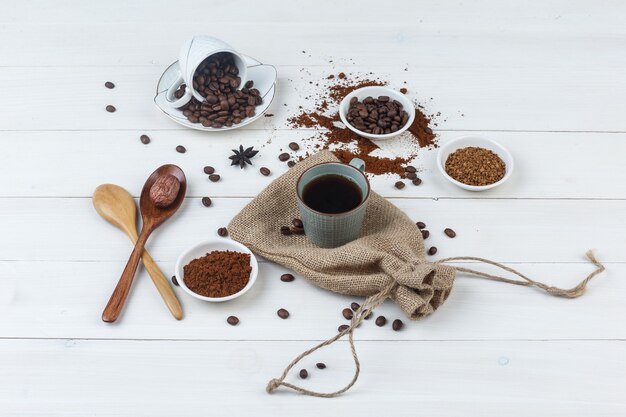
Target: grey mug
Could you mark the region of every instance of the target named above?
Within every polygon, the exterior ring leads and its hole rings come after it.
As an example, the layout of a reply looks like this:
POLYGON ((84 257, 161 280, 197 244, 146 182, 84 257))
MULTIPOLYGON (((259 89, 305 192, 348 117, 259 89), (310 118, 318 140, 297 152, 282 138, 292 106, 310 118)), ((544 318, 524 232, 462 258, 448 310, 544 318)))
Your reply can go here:
POLYGON ((357 238, 360 232, 363 221, 370 192, 370 184, 364 173, 365 165, 363 160, 354 157, 349 164, 337 162, 322 163, 311 167, 301 174, 296 187, 298 205, 306 236, 316 245, 325 248, 334 248, 345 244, 357 238), (362 197, 361 203, 352 210, 340 213, 332 214, 316 211, 305 204, 303 198, 303 192, 307 184, 315 179, 327 175, 341 175, 354 183, 359 187, 362 197))

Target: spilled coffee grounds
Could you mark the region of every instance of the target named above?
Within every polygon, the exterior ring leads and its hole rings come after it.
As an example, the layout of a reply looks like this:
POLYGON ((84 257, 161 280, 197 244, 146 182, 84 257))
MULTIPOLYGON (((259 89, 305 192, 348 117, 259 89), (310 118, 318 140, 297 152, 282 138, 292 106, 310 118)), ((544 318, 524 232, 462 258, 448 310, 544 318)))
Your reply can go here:
POLYGON ((250 263, 250 255, 245 253, 233 251, 212 251, 204 256, 193 260, 184 266, 184 283, 193 292, 203 296, 216 298, 229 296, 240 291, 247 285, 250 275, 252 269, 250 263))
POLYGON ((416 106, 416 113, 414 121, 406 133, 400 136, 405 138, 406 146, 397 156, 385 156, 377 155, 375 151, 380 148, 375 143, 368 139, 359 136, 342 125, 339 117, 337 105, 346 95, 359 88, 370 86, 382 86, 388 84, 380 80, 364 78, 343 73, 336 75, 330 75, 319 84, 323 91, 316 97, 311 97, 315 102, 315 109, 311 111, 304 110, 288 120, 292 127, 301 128, 315 128, 322 129, 312 137, 305 156, 323 149, 329 149, 343 162, 347 163, 353 158, 359 158, 365 161, 367 173, 376 175, 385 174, 396 174, 403 178, 405 172, 404 167, 417 156, 419 149, 436 147, 437 138, 431 127, 432 117, 426 115, 420 105, 416 106))

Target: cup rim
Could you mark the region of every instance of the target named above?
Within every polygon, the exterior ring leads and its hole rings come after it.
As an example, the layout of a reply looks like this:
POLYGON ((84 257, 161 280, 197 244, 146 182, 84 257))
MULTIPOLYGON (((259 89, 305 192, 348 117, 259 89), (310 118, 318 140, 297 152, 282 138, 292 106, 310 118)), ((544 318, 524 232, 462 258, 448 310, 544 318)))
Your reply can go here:
POLYGON ((334 161, 330 162, 323 162, 315 164, 308 168, 300 174, 296 183, 296 195, 299 201, 309 210, 317 214, 324 216, 332 217, 336 217, 346 215, 351 213, 355 211, 364 205, 368 199, 370 194, 371 188, 370 182, 364 172, 353 166, 339 161, 334 161), (299 185, 305 173, 312 169, 322 165, 328 165, 330 164, 347 166, 353 169, 363 176, 367 185, 367 192, 360 203, 354 208, 348 211, 343 212, 339 213, 324 213, 316 210, 307 205, 298 191, 299 185))

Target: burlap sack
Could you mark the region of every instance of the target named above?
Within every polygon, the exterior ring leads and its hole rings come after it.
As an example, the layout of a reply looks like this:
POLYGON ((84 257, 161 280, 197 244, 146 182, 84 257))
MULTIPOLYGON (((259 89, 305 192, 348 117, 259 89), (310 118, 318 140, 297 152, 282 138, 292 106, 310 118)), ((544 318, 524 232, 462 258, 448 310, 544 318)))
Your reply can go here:
POLYGON ((317 163, 338 161, 331 152, 322 151, 300 162, 268 186, 231 221, 228 228, 231 237, 247 246, 255 253, 295 271, 316 285, 331 291, 348 295, 369 297, 355 315, 349 328, 301 355, 288 366, 281 378, 272 380, 267 388, 269 393, 281 385, 309 395, 331 397, 346 391, 353 385, 359 374, 359 365, 352 340, 352 332, 368 312, 388 298, 397 303, 410 319, 415 320, 433 313, 446 299, 450 293, 457 271, 463 271, 488 278, 520 285, 535 285, 554 295, 573 297, 581 295, 588 280, 604 269, 589 253, 590 258, 599 268, 574 289, 566 290, 553 287, 534 281, 507 267, 481 258, 464 257, 450 258, 434 262, 427 261, 422 233, 405 214, 375 192, 371 192, 363 227, 358 239, 338 248, 326 249, 315 246, 303 235, 284 236, 280 232, 280 226, 291 224, 292 219, 299 217, 296 199, 296 182, 302 172, 317 163), (349 335, 356 371, 352 381, 341 390, 330 393, 316 393, 283 381, 287 373, 300 359, 316 349, 333 342, 345 334, 349 335), (509 279, 464 268, 450 266, 442 263, 460 260, 477 260, 495 265, 521 277, 523 281, 509 279))

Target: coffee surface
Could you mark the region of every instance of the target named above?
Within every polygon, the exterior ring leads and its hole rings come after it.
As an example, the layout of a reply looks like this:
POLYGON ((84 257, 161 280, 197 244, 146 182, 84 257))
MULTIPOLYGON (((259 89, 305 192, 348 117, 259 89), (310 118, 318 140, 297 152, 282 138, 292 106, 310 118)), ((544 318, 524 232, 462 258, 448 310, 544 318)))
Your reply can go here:
POLYGON ((354 182, 341 175, 329 174, 314 179, 305 186, 303 190, 302 197, 305 204, 312 209, 322 213, 335 214, 346 212, 356 208, 362 201, 363 196, 360 187, 354 182))

